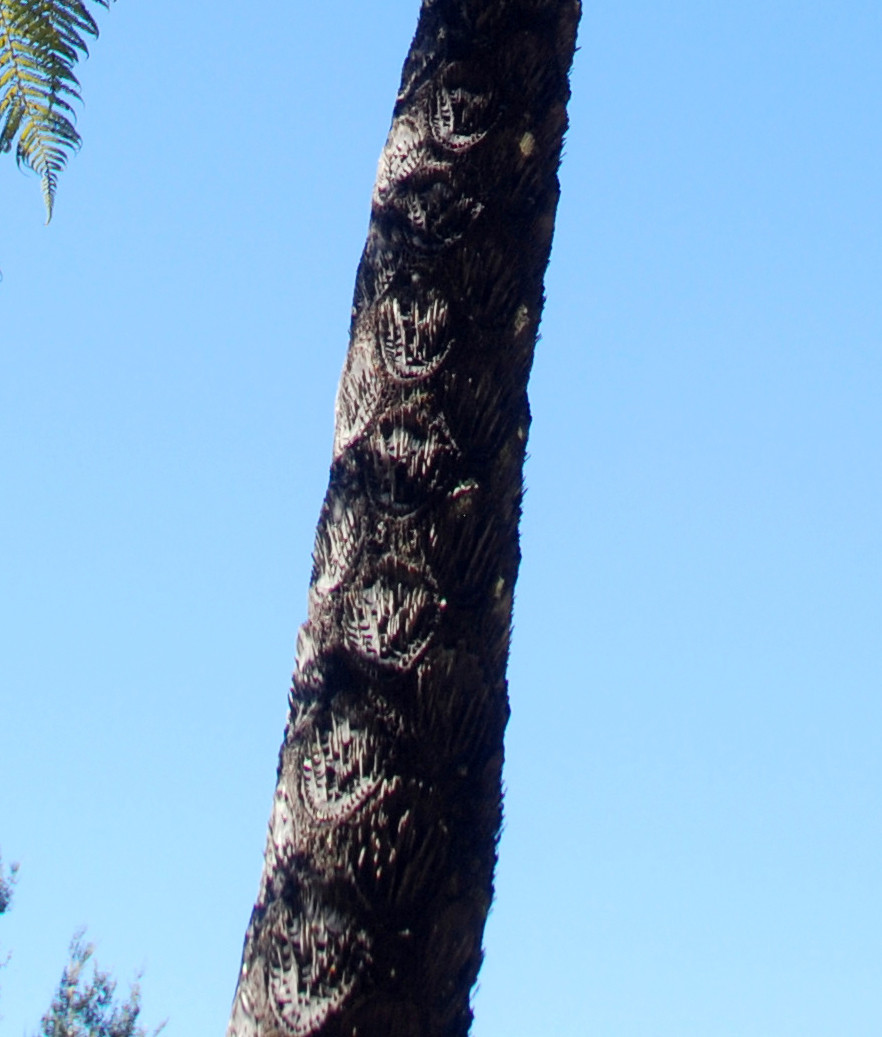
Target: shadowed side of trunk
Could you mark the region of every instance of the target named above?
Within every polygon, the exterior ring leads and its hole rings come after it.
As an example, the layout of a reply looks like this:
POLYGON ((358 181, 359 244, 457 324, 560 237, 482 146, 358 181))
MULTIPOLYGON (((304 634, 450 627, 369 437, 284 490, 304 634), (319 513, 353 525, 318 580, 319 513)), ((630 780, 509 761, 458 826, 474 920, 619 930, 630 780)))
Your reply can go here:
POLYGON ((467 1034, 471 1021, 469 994, 479 968, 501 817, 501 772, 508 707, 505 675, 518 550, 522 469, 529 422, 526 388, 541 311, 558 191, 557 177, 579 0, 426 0, 404 70, 392 125, 379 165, 368 238, 357 274, 349 350, 340 384, 330 482, 318 524, 307 623, 302 627, 260 890, 247 933, 228 1037, 430 1037, 467 1034))

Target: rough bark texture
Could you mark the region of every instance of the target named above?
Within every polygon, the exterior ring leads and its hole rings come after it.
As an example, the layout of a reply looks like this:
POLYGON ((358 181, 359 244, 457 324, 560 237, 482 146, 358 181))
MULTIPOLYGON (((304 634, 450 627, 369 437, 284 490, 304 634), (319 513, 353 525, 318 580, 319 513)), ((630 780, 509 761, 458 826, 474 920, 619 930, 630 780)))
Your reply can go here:
POLYGON ((579 0, 425 0, 378 171, 367 243, 358 269, 348 353, 338 393, 335 440, 329 486, 318 524, 307 621, 300 632, 288 725, 282 748, 260 892, 248 929, 228 1037, 451 1037, 469 1032, 470 992, 478 971, 500 827, 503 735, 508 715, 506 669, 513 593, 519 560, 518 527, 529 416, 526 389, 537 332, 558 193, 557 177, 579 0))

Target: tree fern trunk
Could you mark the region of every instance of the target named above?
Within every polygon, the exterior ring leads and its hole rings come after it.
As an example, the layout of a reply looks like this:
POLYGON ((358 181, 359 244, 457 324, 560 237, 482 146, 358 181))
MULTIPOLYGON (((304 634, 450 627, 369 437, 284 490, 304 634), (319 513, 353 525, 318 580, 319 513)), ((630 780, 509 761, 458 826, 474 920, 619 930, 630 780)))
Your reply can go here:
POLYGON ((378 171, 368 239, 357 273, 350 346, 338 393, 333 465, 317 532, 307 623, 302 628, 260 891, 247 933, 228 1037, 435 1037, 467 1034, 471 1020, 469 995, 479 968, 501 818, 501 772, 508 707, 505 675, 513 593, 519 560, 518 527, 529 413, 526 389, 541 311, 558 191, 557 175, 580 0, 425 0, 378 171))

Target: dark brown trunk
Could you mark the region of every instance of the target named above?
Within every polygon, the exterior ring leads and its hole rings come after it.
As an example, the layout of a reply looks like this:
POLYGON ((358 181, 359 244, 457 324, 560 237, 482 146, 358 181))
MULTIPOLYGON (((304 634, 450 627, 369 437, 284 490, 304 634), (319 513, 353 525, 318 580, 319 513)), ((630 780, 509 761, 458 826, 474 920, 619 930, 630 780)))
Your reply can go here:
POLYGON ((317 533, 307 621, 300 633, 289 720, 282 749, 260 893, 248 929, 228 1037, 451 1037, 468 1033, 472 1016, 468 998, 478 971, 500 827, 503 735, 508 715, 506 669, 513 593, 519 562, 518 527, 529 416, 526 389, 538 327, 558 193, 557 177, 579 0, 425 0, 378 171, 367 243, 358 269, 348 354, 338 394, 333 465, 317 533))

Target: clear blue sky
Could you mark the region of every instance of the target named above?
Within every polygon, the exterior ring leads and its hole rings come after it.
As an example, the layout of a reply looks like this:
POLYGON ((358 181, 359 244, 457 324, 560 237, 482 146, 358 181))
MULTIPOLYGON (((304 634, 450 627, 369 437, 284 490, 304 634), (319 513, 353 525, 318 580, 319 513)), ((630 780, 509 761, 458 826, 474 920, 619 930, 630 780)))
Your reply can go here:
MULTIPOLYGON (((874 1037, 882 1032, 882 652, 882 292, 882 7, 875 2, 587 2, 585 6, 546 311, 531 389, 534 413, 510 681, 506 825, 476 1009, 475 1037, 874 1037)), ((84 147, 62 178, 54 222, 45 229, 37 180, 0 161, 0 848, 22 868, 14 911, 0 922, 0 945, 14 956, 0 976, 0 1036, 30 1035, 49 1000, 75 927, 87 923, 101 963, 124 980, 142 966, 146 1022, 170 1016, 169 1037, 223 1034, 260 867, 297 628, 304 615, 312 538, 330 459, 334 391, 344 355, 354 273, 366 230, 371 187, 418 1, 182 5, 118 0, 82 73, 84 147)))

